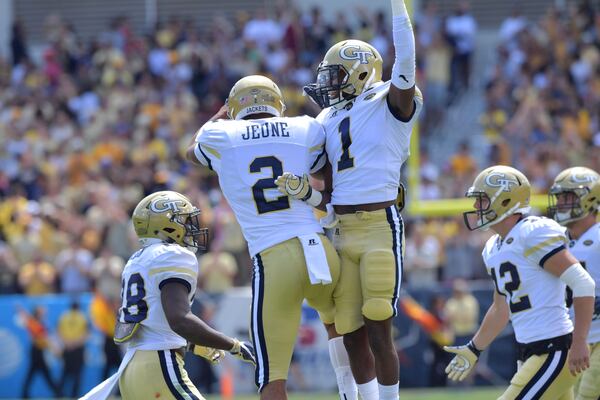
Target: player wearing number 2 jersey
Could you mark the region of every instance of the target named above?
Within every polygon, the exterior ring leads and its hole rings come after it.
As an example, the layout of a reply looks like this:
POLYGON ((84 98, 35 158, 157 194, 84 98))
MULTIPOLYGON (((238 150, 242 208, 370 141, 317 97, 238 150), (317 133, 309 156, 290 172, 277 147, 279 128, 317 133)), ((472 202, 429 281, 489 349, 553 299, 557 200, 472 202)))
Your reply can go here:
POLYGON ((480 354, 504 328, 508 321, 512 323, 519 349, 519 361, 518 370, 500 399, 542 399, 563 400, 572 399, 575 375, 589 367, 589 352, 586 341, 594 304, 594 281, 565 247, 566 239, 563 228, 553 220, 543 217, 527 216, 529 209, 530 185, 526 177, 516 169, 504 166, 493 166, 481 172, 467 192, 467 197, 475 199, 474 210, 464 213, 466 226, 471 230, 491 228, 497 233, 487 241, 483 251, 483 259, 496 288, 493 301, 478 331, 467 345, 444 348, 456 355, 446 369, 449 379, 463 380, 474 367, 480 354), (573 289, 575 316, 575 328, 569 317, 564 298, 566 284, 573 289))
POLYGON ((118 380, 122 399, 162 399, 191 400, 203 398, 188 377, 184 367, 183 356, 188 343, 193 345, 193 352, 214 362, 219 360, 225 350, 247 362, 255 363, 252 346, 229 337, 211 328, 189 311, 195 293, 198 271, 198 263, 194 251, 205 249, 208 233, 206 228, 201 228, 199 222, 200 211, 183 195, 169 190, 151 194, 140 201, 134 211, 132 217, 134 228, 142 246, 127 262, 122 275, 122 302, 115 331, 115 342, 128 345, 128 350, 117 373, 88 393, 82 400, 105 400, 118 380))
POLYGON ((580 377, 575 387, 576 400, 594 400, 600 398, 600 225, 597 221, 598 212, 600 208, 600 175, 591 169, 583 167, 573 167, 562 171, 555 179, 549 194, 549 214, 556 221, 567 228, 567 234, 569 241, 568 247, 570 251, 591 275, 596 284, 596 301, 593 318, 587 340, 591 347, 590 366, 580 377))
MULTIPOLYGON (((228 119, 218 119, 208 122, 199 130, 194 143, 188 150, 188 159, 209 167, 218 174, 221 189, 236 215, 248 244, 253 263, 251 335, 257 352, 256 384, 259 388, 261 399, 287 399, 285 387, 293 349, 300 322, 301 305, 304 299, 319 312, 324 323, 334 324, 336 285, 339 278, 339 258, 316 219, 310 206, 301 201, 291 199, 278 192, 274 179, 286 169, 303 176, 323 167, 326 158, 324 149, 325 135, 320 124, 311 117, 283 117, 284 106, 279 88, 268 78, 261 76, 249 76, 238 81, 231 90, 227 103, 228 119)), ((222 112, 213 118, 226 117, 222 112)))

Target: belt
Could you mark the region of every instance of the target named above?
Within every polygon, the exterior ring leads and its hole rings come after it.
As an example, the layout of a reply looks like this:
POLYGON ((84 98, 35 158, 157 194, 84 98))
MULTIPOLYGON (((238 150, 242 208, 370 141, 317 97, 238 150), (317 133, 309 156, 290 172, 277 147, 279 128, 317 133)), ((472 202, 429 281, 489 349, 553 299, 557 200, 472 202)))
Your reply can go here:
POLYGON ((520 361, 524 361, 533 355, 539 355, 548 354, 555 351, 568 351, 572 342, 572 332, 562 336, 546 339, 525 344, 517 343, 520 361))
POLYGON ((395 204, 395 200, 383 202, 357 205, 333 205, 336 214, 340 215, 347 214, 355 213, 361 211, 375 211, 389 207, 395 204))
POLYGON ((181 348, 174 349, 175 352, 179 354, 182 358, 185 356, 185 349, 187 348, 183 347, 179 347, 181 348))

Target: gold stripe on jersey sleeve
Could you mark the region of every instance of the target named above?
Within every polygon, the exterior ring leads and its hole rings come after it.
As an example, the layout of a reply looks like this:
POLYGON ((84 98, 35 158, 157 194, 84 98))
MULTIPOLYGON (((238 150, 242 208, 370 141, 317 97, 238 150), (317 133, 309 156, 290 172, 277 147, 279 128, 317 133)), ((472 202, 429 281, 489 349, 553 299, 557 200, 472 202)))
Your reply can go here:
POLYGON ((553 244, 560 242, 564 242, 564 238, 560 236, 556 236, 548 239, 539 244, 535 246, 525 250, 524 254, 525 258, 544 248, 553 244))
POLYGON ((151 269, 148 276, 152 276, 163 272, 175 272, 184 274, 189 276, 195 279, 195 274, 193 274, 193 272, 186 268, 180 267, 163 267, 161 268, 151 269))
POLYGON ((325 146, 322 144, 318 144, 320 145, 316 145, 310 148, 309 147, 309 152, 311 152, 311 153, 318 150, 320 150, 325 146))
POLYGON ((221 156, 219 152, 218 151, 203 144, 200 145, 205 149, 205 150, 213 155, 218 159, 221 159, 221 156))

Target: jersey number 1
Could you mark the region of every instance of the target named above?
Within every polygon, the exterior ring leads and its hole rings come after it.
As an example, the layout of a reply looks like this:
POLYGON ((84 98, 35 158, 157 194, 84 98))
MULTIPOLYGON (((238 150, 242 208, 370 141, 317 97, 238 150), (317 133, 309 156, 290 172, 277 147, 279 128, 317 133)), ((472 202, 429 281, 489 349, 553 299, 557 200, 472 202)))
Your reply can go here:
POLYGON ((337 168, 338 172, 346 169, 354 167, 354 158, 350 156, 350 146, 352 143, 350 132, 350 117, 346 117, 339 123, 338 130, 341 136, 342 150, 342 154, 337 164, 337 168))
POLYGON ((287 209, 290 208, 289 200, 288 196, 282 195, 273 200, 267 200, 264 191, 268 189, 277 189, 277 185, 275 183, 275 178, 283 174, 283 166, 281 161, 274 156, 265 156, 254 159, 250 165, 250 173, 257 173, 261 172, 263 168, 271 168, 272 173, 272 177, 260 179, 259 178, 252 187, 253 198, 258 212, 260 214, 287 209))

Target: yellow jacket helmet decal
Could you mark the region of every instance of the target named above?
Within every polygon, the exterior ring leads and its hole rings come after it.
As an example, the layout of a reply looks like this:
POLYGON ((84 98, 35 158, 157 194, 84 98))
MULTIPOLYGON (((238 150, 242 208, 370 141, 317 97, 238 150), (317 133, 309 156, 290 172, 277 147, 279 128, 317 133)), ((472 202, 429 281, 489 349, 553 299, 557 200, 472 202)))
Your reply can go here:
POLYGON ((333 45, 327 52, 317 71, 317 82, 304 87, 304 91, 322 108, 333 106, 337 108, 342 108, 350 101, 361 94, 375 83, 382 81, 382 73, 383 61, 381 55, 371 44, 358 40, 346 40, 333 45))
POLYGON ((531 189, 528 179, 519 171, 511 167, 498 165, 483 170, 475 179, 472 185, 467 191, 466 196, 475 199, 475 211, 464 212, 464 220, 467 227, 471 230, 479 229, 484 227, 488 228, 510 216, 519 213, 524 214, 529 212, 530 208, 529 204, 531 189))
POLYGON ((135 231, 140 241, 151 238, 156 238, 168 243, 176 243, 183 246, 194 247, 199 250, 206 250, 208 235, 208 229, 200 227, 199 216, 201 211, 193 206, 188 198, 181 194, 173 191, 161 191, 150 194, 140 201, 133 212, 132 219, 135 231))
POLYGON ((259 114, 266 113, 278 117, 283 115, 286 107, 284 103, 282 94, 278 86, 270 79, 264 76, 258 75, 251 75, 241 79, 232 87, 227 100, 228 112, 229 118, 238 120, 252 114, 259 114))
POLYGON ((562 225, 577 221, 592 213, 600 211, 600 175, 593 170, 585 167, 572 167, 561 172, 555 179, 548 196, 549 203, 548 212, 549 216, 554 219, 562 225))

